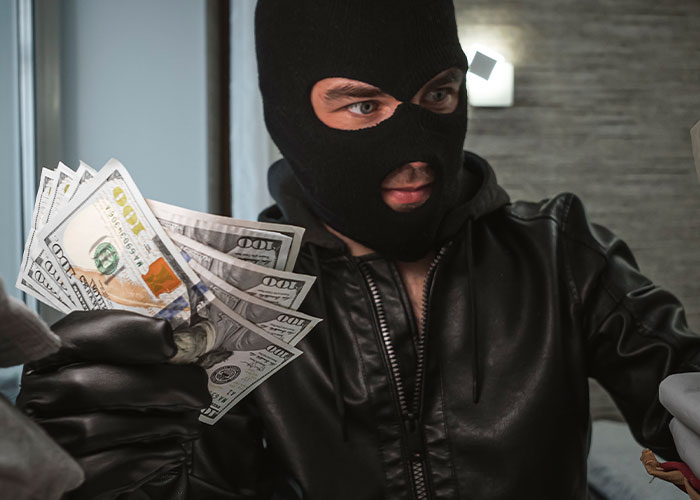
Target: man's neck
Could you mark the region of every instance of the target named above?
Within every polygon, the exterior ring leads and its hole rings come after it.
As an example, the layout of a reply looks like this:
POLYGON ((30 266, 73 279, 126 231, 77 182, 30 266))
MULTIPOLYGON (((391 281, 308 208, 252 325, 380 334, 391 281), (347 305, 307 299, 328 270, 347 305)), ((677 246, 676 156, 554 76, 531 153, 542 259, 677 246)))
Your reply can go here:
MULTIPOLYGON (((410 299, 415 319, 419 325, 422 320, 422 308, 423 290, 428 270, 435 256, 435 252, 431 251, 425 256, 417 261, 409 262, 395 261, 408 295, 410 299)), ((326 224, 324 224, 327 230, 340 239, 345 243, 352 256, 362 256, 375 253, 375 251, 363 245, 340 233, 326 224)))

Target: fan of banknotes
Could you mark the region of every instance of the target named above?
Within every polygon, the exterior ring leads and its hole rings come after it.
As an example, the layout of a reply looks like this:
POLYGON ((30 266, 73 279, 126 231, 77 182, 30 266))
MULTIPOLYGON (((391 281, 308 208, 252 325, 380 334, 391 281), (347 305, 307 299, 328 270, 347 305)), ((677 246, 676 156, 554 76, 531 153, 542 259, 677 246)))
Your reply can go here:
POLYGON ((200 416, 201 421, 211 424, 264 381, 302 353, 294 346, 321 320, 297 311, 315 281, 314 277, 291 272, 298 254, 304 229, 293 226, 240 220, 197 212, 144 198, 122 164, 113 158, 98 173, 83 162, 75 172, 61 163, 55 170, 42 169, 30 230, 26 243, 16 287, 64 313, 80 310, 120 309, 167 319, 175 329, 175 338, 179 351, 174 360, 181 362, 197 361, 207 370, 213 402, 200 416))

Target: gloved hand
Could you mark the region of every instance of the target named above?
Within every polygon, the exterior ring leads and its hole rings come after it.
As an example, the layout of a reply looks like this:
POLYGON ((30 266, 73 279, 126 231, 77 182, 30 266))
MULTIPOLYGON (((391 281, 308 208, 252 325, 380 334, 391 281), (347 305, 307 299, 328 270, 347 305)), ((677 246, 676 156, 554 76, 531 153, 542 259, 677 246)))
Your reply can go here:
POLYGON ((186 461, 186 442, 197 438, 199 431, 198 412, 210 404, 206 372, 197 365, 177 365, 166 363, 177 352, 171 328, 166 321, 123 311, 91 311, 71 313, 51 327, 64 343, 58 352, 25 367, 18 406, 38 423, 79 462, 85 472, 86 482, 68 496, 72 499, 107 499, 132 490, 170 471, 176 472, 186 461))

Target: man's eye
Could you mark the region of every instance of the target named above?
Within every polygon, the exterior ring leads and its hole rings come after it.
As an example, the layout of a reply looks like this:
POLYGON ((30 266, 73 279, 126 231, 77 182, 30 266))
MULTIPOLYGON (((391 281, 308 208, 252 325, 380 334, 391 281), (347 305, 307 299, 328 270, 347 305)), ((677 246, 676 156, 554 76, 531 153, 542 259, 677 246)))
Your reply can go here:
POLYGON ((428 94, 430 102, 434 102, 435 103, 444 101, 450 94, 450 89, 439 89, 430 92, 428 94))
POLYGON ((375 102, 371 101, 365 101, 363 102, 356 103, 346 107, 349 111, 355 114, 364 115, 368 115, 376 111, 378 106, 375 102))

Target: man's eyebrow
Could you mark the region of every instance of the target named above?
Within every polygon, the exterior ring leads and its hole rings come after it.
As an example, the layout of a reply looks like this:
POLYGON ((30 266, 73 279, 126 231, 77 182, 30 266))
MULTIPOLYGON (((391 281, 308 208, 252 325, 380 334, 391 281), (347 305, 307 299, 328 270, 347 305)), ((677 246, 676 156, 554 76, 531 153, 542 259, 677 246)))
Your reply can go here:
POLYGON ((363 86, 351 84, 346 84, 332 88, 325 92, 324 97, 324 101, 332 101, 344 98, 374 98, 387 95, 385 92, 380 89, 375 87, 363 86))
POLYGON ((459 70, 454 69, 450 71, 444 75, 430 82, 429 85, 432 88, 441 86, 457 82, 461 82, 463 78, 463 73, 459 70))

